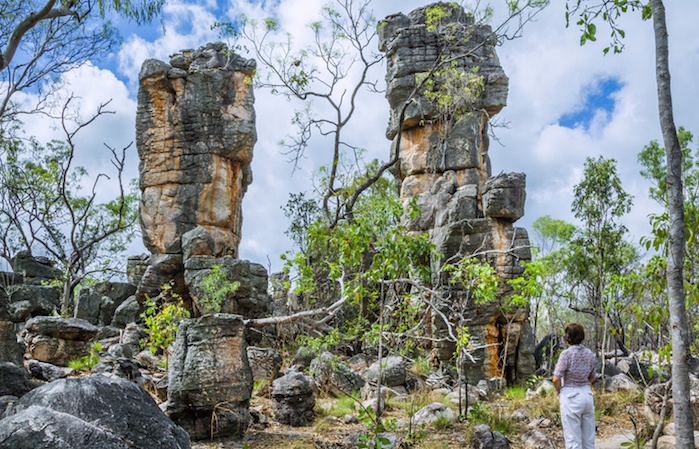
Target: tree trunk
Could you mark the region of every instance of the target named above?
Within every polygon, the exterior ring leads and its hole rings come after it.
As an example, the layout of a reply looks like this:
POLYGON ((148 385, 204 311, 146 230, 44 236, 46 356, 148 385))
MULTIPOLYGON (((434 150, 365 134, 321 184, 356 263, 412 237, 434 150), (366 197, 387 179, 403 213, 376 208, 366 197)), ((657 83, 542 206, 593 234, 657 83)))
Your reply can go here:
POLYGON ((667 275, 668 298, 672 337, 672 378, 674 419, 676 431, 676 447, 682 449, 694 449, 693 418, 690 400, 690 389, 688 363, 690 355, 688 343, 689 328, 685 304, 683 277, 683 268, 686 233, 682 180, 682 156, 673 115, 669 62, 669 48, 664 6, 662 0, 649 0, 652 9, 656 51, 656 75, 658 98, 659 117, 667 158, 668 211, 670 222, 670 228, 668 238, 667 275))

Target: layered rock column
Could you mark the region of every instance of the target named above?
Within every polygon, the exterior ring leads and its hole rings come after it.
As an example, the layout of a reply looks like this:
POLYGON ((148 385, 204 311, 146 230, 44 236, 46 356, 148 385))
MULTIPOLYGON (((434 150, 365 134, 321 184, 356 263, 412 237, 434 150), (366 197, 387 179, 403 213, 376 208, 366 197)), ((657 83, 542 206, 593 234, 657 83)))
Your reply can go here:
MULTIPOLYGON (((500 304, 512 292, 505 282, 522 274, 522 263, 531 259, 527 231, 511 225, 524 214, 525 176, 519 172, 491 177, 488 130, 489 119, 506 106, 508 79, 499 63, 495 48, 496 41, 489 26, 475 25, 473 18, 457 5, 441 3, 420 8, 407 15, 400 14, 389 16, 380 26, 380 48, 387 56, 387 98, 391 107, 391 115, 386 137, 393 141, 391 155, 399 157, 393 174, 401 181, 401 198, 404 203, 415 201, 422 213, 420 217, 405 222, 413 232, 427 232, 445 258, 438 264, 434 281, 440 293, 438 301, 455 326, 467 326, 477 362, 465 367, 469 380, 505 375, 508 379, 525 378, 534 372, 534 339, 528 323, 528 308, 507 312, 500 304), (463 90, 462 104, 468 111, 448 115, 415 86, 441 61, 449 61, 450 73, 471 73, 482 77, 482 91, 474 93, 463 90), (451 263, 473 255, 493 266, 503 281, 497 301, 487 304, 475 304, 468 291, 450 283, 448 277, 438 271, 447 260, 451 263), (442 17, 434 23, 426 24, 434 6, 439 7, 442 17)), ((442 360, 450 360, 455 349, 453 341, 447 341, 446 325, 435 315, 432 329, 437 355, 442 360)), ((435 92, 441 83, 438 75, 435 92)))
POLYGON ((238 260, 238 249, 241 238, 243 196, 252 179, 251 164, 256 139, 254 101, 252 83, 255 61, 239 57, 220 42, 194 50, 185 50, 172 56, 169 64, 152 58, 144 62, 140 75, 136 129, 140 166, 140 183, 141 195, 140 214, 144 244, 152 254, 147 262, 133 260, 134 275, 139 274, 138 298, 141 302, 146 294, 152 297, 158 294, 162 285, 173 282, 172 290, 183 298, 186 306, 196 313, 203 310, 197 307, 197 285, 214 265, 223 265, 230 281, 241 281, 242 287, 235 297, 226 302, 223 311, 241 313, 248 317, 263 316, 267 311, 267 273, 261 265, 238 260))
POLYGON ((145 61, 139 76, 140 83, 136 126, 137 144, 140 160, 140 187, 142 194, 140 212, 145 246, 154 254, 182 254, 181 236, 199 225, 208 230, 215 242, 217 255, 237 255, 241 235, 242 215, 241 209, 243 196, 252 179, 250 166, 256 135, 251 78, 256 62, 231 54, 223 44, 210 44, 196 51, 187 50, 172 56, 169 64, 153 59, 145 61))

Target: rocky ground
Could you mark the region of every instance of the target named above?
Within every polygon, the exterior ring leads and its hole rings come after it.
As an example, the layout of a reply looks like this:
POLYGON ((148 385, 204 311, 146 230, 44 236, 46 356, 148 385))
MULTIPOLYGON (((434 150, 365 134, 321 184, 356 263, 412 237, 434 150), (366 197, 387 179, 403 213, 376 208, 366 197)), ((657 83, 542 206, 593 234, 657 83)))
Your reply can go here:
MULTIPOLYGON (((368 433, 367 426, 361 423, 348 423, 331 415, 317 417, 312 426, 304 427, 292 427, 279 424, 270 419, 267 426, 254 425, 246 434, 242 440, 226 439, 209 442, 193 442, 192 449, 224 448, 229 449, 259 449, 266 448, 293 449, 310 448, 327 449, 356 448, 356 436, 368 433)), ((417 430, 413 439, 409 438, 407 430, 403 429, 396 432, 400 436, 397 448, 430 449, 451 449, 457 447, 472 447, 473 426, 479 423, 472 420, 454 424, 439 429, 432 427, 417 430)), ((634 433, 632 423, 628 415, 620 414, 614 416, 603 416, 598 419, 598 428, 596 449, 617 449, 622 447, 622 443, 632 441, 634 433)), ((537 447, 525 444, 522 437, 530 428, 527 422, 513 423, 513 433, 506 435, 513 449, 521 449, 537 447)), ((555 424, 545 425, 539 430, 548 437, 551 444, 548 448, 564 448, 562 434, 559 426, 555 424)), ((255 398, 252 407, 264 413, 269 413, 272 409, 267 398, 255 398)), ((511 410, 511 401, 504 399, 498 399, 491 404, 492 409, 498 409, 506 413, 511 410)), ((403 413, 395 409, 387 413, 387 420, 395 419, 400 422, 403 413)), ((332 403, 332 398, 318 404, 332 403)), ((554 423, 557 419, 555 414, 550 418, 554 423)))

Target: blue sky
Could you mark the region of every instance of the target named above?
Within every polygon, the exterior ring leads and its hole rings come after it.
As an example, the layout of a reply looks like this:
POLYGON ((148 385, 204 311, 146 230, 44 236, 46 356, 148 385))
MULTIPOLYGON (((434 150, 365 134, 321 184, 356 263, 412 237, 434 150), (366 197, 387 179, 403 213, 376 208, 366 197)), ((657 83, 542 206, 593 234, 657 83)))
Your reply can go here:
POLYGON ((615 96, 623 86, 621 82, 615 78, 609 78, 600 80, 591 85, 584 87, 580 93, 581 103, 576 109, 561 116, 557 123, 561 126, 568 128, 582 127, 584 129, 589 129, 592 121, 597 114, 603 114, 608 117, 614 112, 615 104, 616 103, 615 96))

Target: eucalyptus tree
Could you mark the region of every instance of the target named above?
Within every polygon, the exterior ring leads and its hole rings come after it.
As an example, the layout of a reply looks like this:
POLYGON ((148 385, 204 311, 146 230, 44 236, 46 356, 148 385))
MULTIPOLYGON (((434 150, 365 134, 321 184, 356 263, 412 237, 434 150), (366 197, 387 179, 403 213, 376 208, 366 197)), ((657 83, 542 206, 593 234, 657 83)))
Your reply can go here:
POLYGON ((668 213, 669 221, 666 276, 672 336, 672 375, 673 405, 677 434, 677 448, 690 449, 694 447, 693 420, 690 398, 690 385, 688 361, 690 357, 689 342, 689 324, 685 303, 684 274, 684 254, 686 234, 682 172, 682 153, 674 118, 669 60, 669 42, 664 3, 660 0, 618 0, 598 2, 587 0, 567 0, 566 23, 573 17, 579 18, 576 22, 581 28, 581 44, 597 39, 597 22, 601 21, 610 28, 611 43, 604 50, 606 54, 611 48, 616 53, 623 51, 624 30, 620 28, 619 20, 622 15, 628 12, 640 11, 642 20, 652 19, 654 35, 658 105, 658 115, 666 153, 666 179, 668 198, 668 213))
MULTIPOLYGON (((629 212, 632 204, 632 197, 624 190, 616 171, 616 160, 606 159, 601 156, 597 159, 587 158, 581 182, 575 186, 572 207, 575 217, 583 223, 576 235, 570 242, 566 264, 567 273, 572 285, 580 293, 571 297, 571 307, 578 311, 593 315, 596 319, 596 347, 600 347, 600 338, 606 335, 601 328, 610 326, 609 307, 606 296, 610 276, 621 273, 636 261, 638 257, 634 248, 625 241, 627 230, 620 220, 623 216, 629 212)), ((627 351, 621 338, 623 331, 617 322, 612 329, 620 349, 627 351)))

